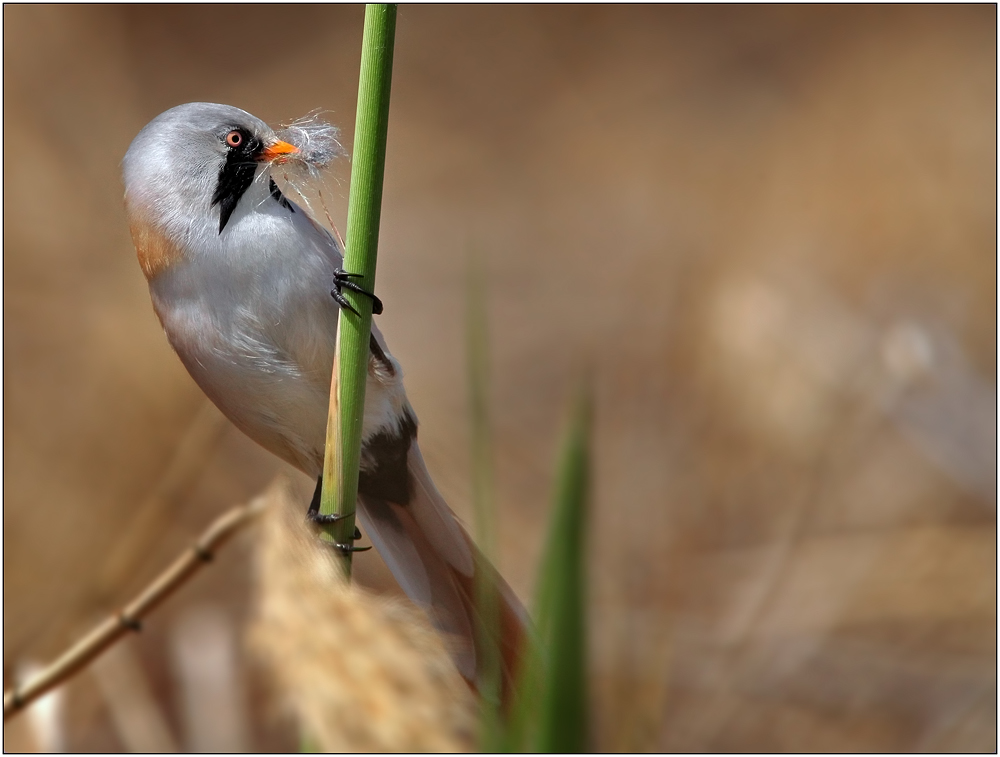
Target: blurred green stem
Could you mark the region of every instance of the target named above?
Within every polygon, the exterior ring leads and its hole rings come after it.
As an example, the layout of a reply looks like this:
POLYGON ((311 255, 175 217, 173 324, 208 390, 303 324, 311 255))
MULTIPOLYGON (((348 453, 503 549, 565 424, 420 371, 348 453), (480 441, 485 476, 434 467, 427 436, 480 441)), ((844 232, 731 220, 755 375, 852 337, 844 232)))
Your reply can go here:
POLYGON ((518 686, 518 696, 504 745, 506 751, 579 753, 586 750, 588 743, 587 689, 586 589, 587 585, 585 554, 590 478, 591 401, 589 387, 585 387, 579 393, 574 405, 568 431, 563 442, 554 496, 554 507, 539 574, 534 613, 537 635, 527 651, 518 686))
POLYGON ((558 472, 554 511, 536 599, 535 615, 546 658, 546 673, 541 695, 540 727, 535 748, 541 752, 581 753, 587 749, 587 730, 586 602, 585 541, 590 479, 590 429, 592 412, 589 388, 584 388, 577 397, 558 472))
POLYGON ((473 501, 478 543, 484 564, 476 569, 477 645, 481 655, 477 672, 482 711, 480 741, 480 749, 485 752, 497 752, 502 744, 501 699, 501 671, 499 645, 499 600, 491 566, 495 561, 497 523, 494 496, 490 421, 488 407, 489 347, 486 306, 486 288, 482 257, 474 249, 469 256, 469 271, 467 321, 467 345, 472 443, 472 475, 473 501))

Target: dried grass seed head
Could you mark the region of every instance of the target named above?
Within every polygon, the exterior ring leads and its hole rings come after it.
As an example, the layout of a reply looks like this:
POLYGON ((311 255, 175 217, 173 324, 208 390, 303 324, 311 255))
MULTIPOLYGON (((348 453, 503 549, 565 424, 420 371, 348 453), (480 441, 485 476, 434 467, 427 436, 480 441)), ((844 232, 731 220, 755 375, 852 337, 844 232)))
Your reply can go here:
POLYGON ((377 597, 345 581, 333 553, 321 544, 299 515, 302 505, 285 480, 278 480, 264 496, 271 502, 257 534, 255 607, 247 641, 270 674, 278 694, 321 751, 430 752, 465 751, 474 748, 477 719, 475 698, 454 666, 442 640, 421 611, 406 602, 377 597))

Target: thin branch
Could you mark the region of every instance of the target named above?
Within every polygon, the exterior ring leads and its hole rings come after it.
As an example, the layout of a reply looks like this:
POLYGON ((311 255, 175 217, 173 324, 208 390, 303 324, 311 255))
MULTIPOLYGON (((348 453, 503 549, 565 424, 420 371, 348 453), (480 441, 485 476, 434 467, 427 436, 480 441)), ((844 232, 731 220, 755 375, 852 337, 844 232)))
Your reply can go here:
POLYGON ((105 620, 51 664, 23 685, 17 685, 3 694, 3 715, 5 721, 45 693, 63 683, 86 666, 128 632, 141 630, 141 619, 160 604, 204 565, 213 559, 215 551, 237 531, 261 512, 267 500, 260 498, 247 505, 232 508, 214 521, 191 546, 133 600, 122 609, 105 620))

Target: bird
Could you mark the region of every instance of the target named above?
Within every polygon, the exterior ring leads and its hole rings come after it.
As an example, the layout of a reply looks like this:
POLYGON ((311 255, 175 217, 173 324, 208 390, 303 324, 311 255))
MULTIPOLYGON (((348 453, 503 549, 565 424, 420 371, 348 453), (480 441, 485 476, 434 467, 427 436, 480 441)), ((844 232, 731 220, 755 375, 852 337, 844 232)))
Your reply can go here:
MULTIPOLYGON (((352 308, 341 292, 345 287, 372 296, 374 313, 382 312, 382 301, 359 287, 343 269, 343 245, 301 206, 284 196, 274 178, 277 168, 297 162, 311 168, 328 163, 336 151, 335 130, 322 122, 306 120, 279 131, 242 109, 222 104, 186 103, 155 116, 133 139, 122 161, 125 213, 140 266, 148 282, 152 305, 169 342, 196 383, 230 421, 255 442, 318 482, 310 511, 316 516, 323 466, 326 422, 340 307, 352 308)), ((425 610, 436 627, 451 638, 450 650, 460 674, 473 686, 486 658, 476 628, 476 585, 484 579, 497 589, 503 691, 510 691, 529 626, 524 608, 500 574, 486 561, 433 482, 417 443, 418 419, 406 396, 401 366, 388 349, 384 336, 372 323, 365 399, 357 507, 359 521, 406 595, 425 610)))

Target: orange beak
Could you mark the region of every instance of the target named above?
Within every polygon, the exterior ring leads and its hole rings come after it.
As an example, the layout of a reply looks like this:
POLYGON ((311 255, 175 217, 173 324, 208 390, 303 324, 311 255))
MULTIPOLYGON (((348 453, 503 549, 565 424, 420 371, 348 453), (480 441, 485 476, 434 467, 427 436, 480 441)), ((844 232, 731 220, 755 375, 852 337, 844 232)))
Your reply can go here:
POLYGON ((274 160, 286 155, 293 154, 300 152, 298 148, 284 141, 278 141, 265 149, 261 154, 262 158, 268 161, 274 160))

